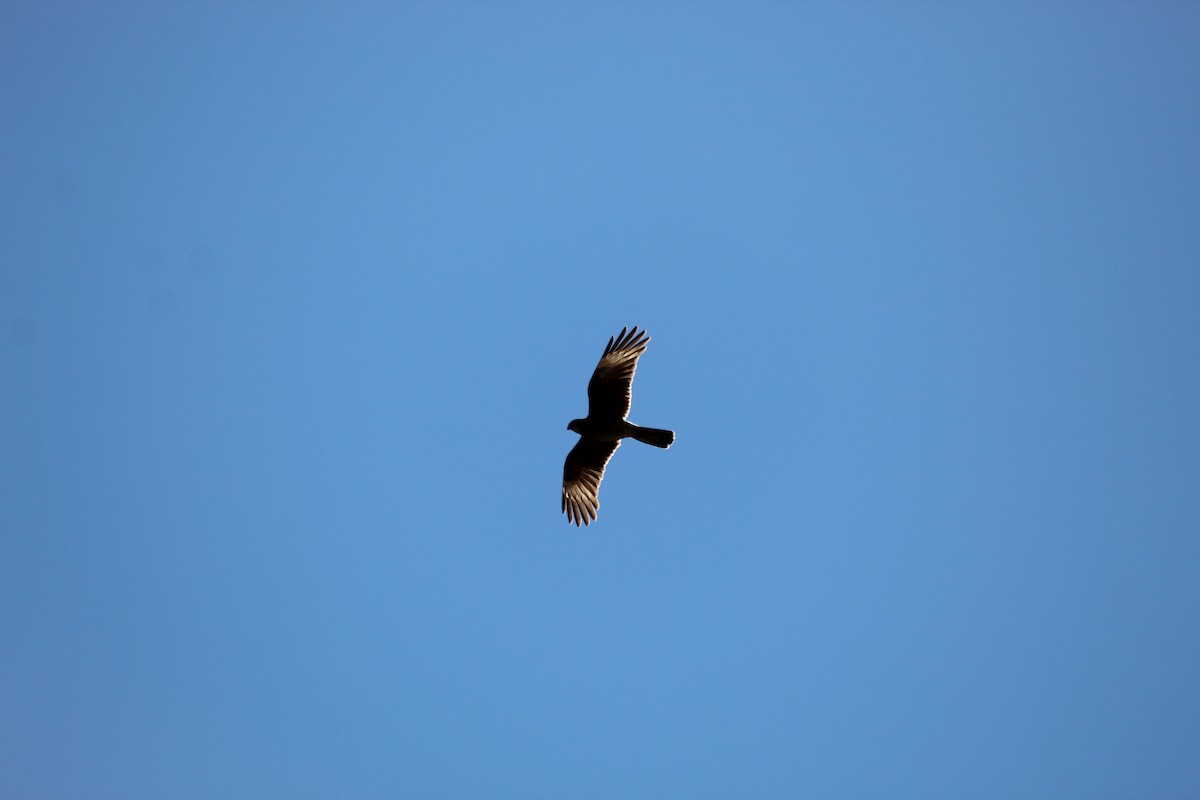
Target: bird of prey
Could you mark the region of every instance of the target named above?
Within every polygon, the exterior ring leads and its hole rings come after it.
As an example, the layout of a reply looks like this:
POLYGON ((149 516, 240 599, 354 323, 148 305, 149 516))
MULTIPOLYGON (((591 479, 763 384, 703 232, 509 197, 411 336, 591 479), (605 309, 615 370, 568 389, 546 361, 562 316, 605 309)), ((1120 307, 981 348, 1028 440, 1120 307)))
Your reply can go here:
POLYGON ((607 463, 620 444, 621 439, 631 437, 641 442, 666 449, 674 442, 675 434, 669 430, 641 427, 627 421, 631 400, 631 386, 639 358, 645 351, 650 338, 635 326, 631 331, 624 327, 617 337, 611 337, 588 384, 588 417, 572 420, 566 428, 579 434, 581 438, 567 456, 564 467, 562 498, 562 508, 570 523, 587 525, 596 519, 599 506, 598 491, 607 463))

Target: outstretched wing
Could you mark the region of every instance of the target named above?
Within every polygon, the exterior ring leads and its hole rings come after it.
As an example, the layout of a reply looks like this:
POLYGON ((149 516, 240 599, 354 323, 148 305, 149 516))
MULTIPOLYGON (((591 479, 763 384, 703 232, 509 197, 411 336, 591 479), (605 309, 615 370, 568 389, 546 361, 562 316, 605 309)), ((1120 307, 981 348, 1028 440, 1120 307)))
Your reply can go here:
POLYGON ((610 442, 581 438, 565 459, 562 501, 563 512, 567 514, 569 522, 586 525, 596 519, 599 506, 598 493, 606 465, 619 445, 619 441, 610 442))
POLYGON ((646 350, 650 337, 636 326, 631 330, 623 329, 619 335, 610 339, 588 385, 589 417, 594 420, 610 420, 625 419, 629 412, 631 400, 631 386, 639 358, 646 350))

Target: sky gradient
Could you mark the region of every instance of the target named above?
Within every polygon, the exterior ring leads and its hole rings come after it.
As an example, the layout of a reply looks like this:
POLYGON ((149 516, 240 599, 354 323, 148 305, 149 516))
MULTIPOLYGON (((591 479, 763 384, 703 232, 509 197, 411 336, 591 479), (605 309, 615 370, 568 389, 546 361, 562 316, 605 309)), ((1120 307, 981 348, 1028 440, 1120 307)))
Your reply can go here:
POLYGON ((0 796, 33 800, 69 798, 1182 798, 1200 795, 1200 12, 1197 4, 13 3, 0 11, 0 796), (632 421, 678 432, 670 451, 627 443, 609 465, 597 524, 568 528, 558 500, 570 419, 586 414, 586 383, 608 337, 635 323, 653 335, 634 384, 632 421))

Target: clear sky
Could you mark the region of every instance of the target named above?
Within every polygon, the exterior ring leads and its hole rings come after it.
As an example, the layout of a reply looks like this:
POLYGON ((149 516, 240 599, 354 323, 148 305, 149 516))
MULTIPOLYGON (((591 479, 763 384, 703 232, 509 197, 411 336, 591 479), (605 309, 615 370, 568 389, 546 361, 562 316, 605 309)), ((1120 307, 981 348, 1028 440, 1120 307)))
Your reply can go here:
POLYGON ((1186 798, 1200 793, 1200 5, 1137 3, 7 3, 0 21, 0 796, 30 800, 57 798, 1186 798), (679 433, 668 452, 628 442, 609 465, 598 523, 576 530, 560 513, 560 473, 593 366, 609 336, 636 323, 654 336, 637 376, 631 420, 679 433))

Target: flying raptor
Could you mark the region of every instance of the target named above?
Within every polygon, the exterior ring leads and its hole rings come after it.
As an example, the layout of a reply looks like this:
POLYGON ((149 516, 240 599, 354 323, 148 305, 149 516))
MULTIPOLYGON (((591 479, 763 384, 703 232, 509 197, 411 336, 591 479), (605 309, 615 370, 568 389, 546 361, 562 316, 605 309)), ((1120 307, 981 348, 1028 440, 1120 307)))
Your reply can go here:
POLYGON ((564 467, 562 498, 562 510, 576 526, 587 525, 597 518, 599 487, 607 464, 623 439, 631 437, 641 442, 666 449, 674 442, 675 434, 669 430, 641 427, 627 421, 631 400, 631 386, 639 358, 646 351, 650 337, 635 326, 630 330, 623 328, 620 334, 610 339, 588 384, 588 417, 572 420, 566 428, 579 434, 581 438, 567 456, 564 467))

